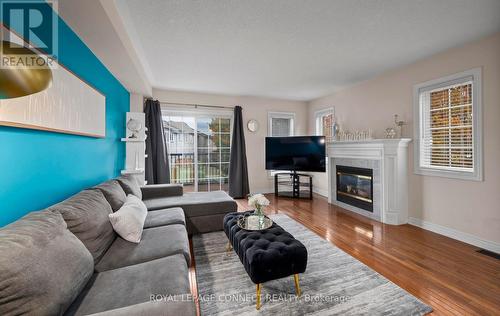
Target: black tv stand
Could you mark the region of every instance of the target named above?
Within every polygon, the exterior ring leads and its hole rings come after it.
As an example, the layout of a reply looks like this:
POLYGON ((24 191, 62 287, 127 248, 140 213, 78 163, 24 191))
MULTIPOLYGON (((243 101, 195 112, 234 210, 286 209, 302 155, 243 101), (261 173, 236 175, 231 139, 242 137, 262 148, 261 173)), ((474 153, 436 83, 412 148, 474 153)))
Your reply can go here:
POLYGON ((294 198, 301 198, 312 199, 312 193, 313 189, 312 180, 312 176, 307 174, 302 174, 295 172, 287 172, 275 173, 274 178, 275 196, 289 197, 294 198), (301 177, 303 179, 305 178, 309 181, 301 181, 301 177))

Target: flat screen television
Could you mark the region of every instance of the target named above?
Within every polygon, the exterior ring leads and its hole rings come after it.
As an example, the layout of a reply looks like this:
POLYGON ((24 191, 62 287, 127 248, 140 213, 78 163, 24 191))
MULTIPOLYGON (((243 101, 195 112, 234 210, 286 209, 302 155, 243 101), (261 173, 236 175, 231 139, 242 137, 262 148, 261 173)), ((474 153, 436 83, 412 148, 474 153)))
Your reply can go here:
POLYGON ((325 162, 326 158, 325 145, 325 136, 293 136, 291 137, 266 137, 266 170, 273 170, 300 171, 321 172, 326 172, 325 162))

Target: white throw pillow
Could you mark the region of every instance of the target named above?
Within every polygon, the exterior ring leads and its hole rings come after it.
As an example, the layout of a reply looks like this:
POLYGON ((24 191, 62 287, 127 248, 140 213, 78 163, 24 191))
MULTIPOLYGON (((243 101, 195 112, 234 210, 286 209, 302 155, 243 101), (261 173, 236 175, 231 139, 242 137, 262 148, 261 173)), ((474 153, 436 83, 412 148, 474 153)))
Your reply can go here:
POLYGON ((119 210, 113 213, 109 214, 109 219, 116 233, 126 240, 135 243, 139 243, 142 237, 143 228, 147 213, 147 209, 144 203, 136 196, 129 194, 127 197, 125 202, 119 210))

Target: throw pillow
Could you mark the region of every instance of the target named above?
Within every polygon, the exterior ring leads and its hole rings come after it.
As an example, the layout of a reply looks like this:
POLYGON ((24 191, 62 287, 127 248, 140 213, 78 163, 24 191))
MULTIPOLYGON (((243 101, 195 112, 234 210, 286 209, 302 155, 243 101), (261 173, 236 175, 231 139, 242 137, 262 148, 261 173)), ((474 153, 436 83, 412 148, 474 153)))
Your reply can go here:
POLYGON ((131 194, 134 195, 140 199, 142 199, 142 192, 140 188, 139 182, 137 177, 131 174, 126 174, 128 175, 123 175, 119 177, 116 179, 122 187, 124 191, 127 195, 131 194))
POLYGON ((126 195, 118 181, 114 180, 110 180, 92 188, 95 189, 99 189, 103 194, 110 205, 113 211, 116 211, 122 206, 126 199, 126 195))
POLYGON ((141 239, 145 220, 147 215, 147 209, 144 203, 137 197, 131 194, 130 194, 121 208, 117 211, 115 213, 109 214, 109 218, 114 230, 124 239, 130 242, 139 243, 141 239))

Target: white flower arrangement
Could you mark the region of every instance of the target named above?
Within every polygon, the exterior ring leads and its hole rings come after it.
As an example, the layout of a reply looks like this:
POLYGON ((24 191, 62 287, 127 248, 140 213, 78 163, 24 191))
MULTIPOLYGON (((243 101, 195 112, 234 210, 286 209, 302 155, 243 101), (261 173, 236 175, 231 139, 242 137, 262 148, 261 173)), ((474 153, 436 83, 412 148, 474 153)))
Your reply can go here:
POLYGON ((263 206, 267 206, 270 205, 270 201, 262 194, 254 194, 248 198, 248 205, 252 207, 257 209, 261 209, 263 206))

